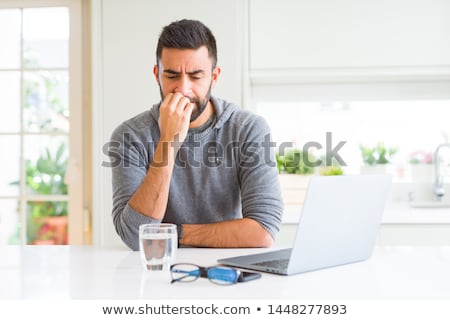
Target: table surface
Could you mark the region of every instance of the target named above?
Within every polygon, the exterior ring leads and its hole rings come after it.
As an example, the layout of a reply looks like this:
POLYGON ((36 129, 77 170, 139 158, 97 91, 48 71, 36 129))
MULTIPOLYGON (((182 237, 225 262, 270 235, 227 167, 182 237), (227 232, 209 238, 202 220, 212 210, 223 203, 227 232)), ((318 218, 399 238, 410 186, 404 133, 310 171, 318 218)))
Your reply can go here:
MULTIPOLYGON (((283 276, 264 273, 261 279, 229 286, 218 286, 205 279, 199 279, 195 282, 170 284, 170 274, 164 271, 145 271, 140 263, 139 253, 120 248, 103 248, 88 246, 0 246, 0 299, 185 299, 450 299, 450 247, 376 247, 371 258, 365 261, 291 276, 283 276)), ((216 265, 219 258, 255 253, 273 249, 218 249, 180 248, 177 255, 177 262, 188 262, 206 266, 216 265)))

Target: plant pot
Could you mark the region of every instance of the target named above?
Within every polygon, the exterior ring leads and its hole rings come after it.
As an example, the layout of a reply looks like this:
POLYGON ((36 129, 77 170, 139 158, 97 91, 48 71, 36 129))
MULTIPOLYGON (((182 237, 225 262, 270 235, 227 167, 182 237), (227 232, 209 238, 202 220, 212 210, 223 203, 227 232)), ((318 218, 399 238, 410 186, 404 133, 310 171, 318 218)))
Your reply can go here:
POLYGON ((35 240, 31 243, 34 245, 55 245, 55 241, 51 239, 47 240, 35 240))
POLYGON ((387 173, 387 167, 389 167, 385 164, 377 164, 372 166, 366 165, 360 167, 360 173, 363 174, 383 174, 387 173))
POLYGON ((432 182, 434 178, 434 165, 430 164, 411 164, 410 166, 411 178, 412 182, 417 182, 422 183, 432 182))
POLYGON ((287 174, 280 174, 279 177, 282 195, 285 205, 296 205, 303 204, 307 189, 312 175, 287 174))
POLYGON ((49 216, 47 217, 42 217, 36 218, 36 223, 42 226, 37 232, 38 237, 41 236, 45 236, 46 239, 37 239, 32 243, 38 244, 34 242, 50 241, 54 243, 44 243, 49 244, 64 245, 68 244, 68 216, 49 216), (41 233, 41 235, 38 234, 41 233))
POLYGON ((410 164, 411 183, 412 181, 409 195, 411 203, 432 202, 434 199, 433 187, 434 181, 434 165, 430 164, 410 164))

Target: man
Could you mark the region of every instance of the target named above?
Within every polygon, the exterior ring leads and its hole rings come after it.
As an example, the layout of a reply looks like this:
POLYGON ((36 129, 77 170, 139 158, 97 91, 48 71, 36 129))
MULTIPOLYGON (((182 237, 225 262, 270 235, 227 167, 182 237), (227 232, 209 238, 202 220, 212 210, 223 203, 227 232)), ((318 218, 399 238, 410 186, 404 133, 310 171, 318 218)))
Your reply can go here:
POLYGON ((154 74, 160 89, 161 101, 150 109, 123 123, 113 132, 112 139, 119 147, 110 151, 111 157, 118 161, 113 167, 113 220, 117 233, 131 249, 138 250, 138 230, 140 224, 166 222, 174 223, 178 225, 180 245, 203 247, 267 247, 272 245, 280 224, 283 208, 273 151, 270 147, 270 129, 263 119, 228 102, 211 96, 211 90, 217 83, 221 70, 217 65, 217 52, 215 38, 209 29, 197 20, 180 20, 172 23, 164 28, 158 41, 154 74))

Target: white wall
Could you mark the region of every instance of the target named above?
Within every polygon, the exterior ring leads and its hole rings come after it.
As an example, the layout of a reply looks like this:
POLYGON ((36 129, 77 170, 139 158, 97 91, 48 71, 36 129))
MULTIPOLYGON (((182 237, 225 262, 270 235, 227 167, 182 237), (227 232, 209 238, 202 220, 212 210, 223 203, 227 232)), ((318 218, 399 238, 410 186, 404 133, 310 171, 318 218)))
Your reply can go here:
POLYGON ((332 1, 328 0, 250 0, 250 69, 338 68, 431 66, 450 65, 450 25, 448 21, 450 14, 450 2, 446 0, 379 0, 375 1, 347 0, 332 1))
POLYGON ((114 128, 125 120, 149 108, 161 98, 152 72, 155 61, 155 53, 157 40, 163 27, 173 21, 185 18, 201 20, 215 33, 218 49, 218 64, 222 69, 222 75, 212 94, 241 104, 242 96, 242 64, 243 22, 244 2, 237 0, 230 1, 210 0, 171 1, 159 0, 93 0, 93 8, 94 102, 93 118, 94 126, 94 203, 93 207, 94 243, 101 245, 121 243, 114 231, 111 216, 112 200, 110 169, 101 166, 102 161, 109 161, 102 153, 102 147, 109 139, 114 128))

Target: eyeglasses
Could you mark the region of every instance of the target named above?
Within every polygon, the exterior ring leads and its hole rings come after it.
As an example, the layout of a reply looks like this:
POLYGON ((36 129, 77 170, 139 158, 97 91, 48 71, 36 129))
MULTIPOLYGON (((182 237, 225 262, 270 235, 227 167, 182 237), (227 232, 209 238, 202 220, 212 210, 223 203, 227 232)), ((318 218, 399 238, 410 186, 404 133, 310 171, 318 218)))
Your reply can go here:
POLYGON ((193 264, 183 263, 175 264, 170 267, 171 275, 172 279, 171 283, 178 282, 191 282, 197 280, 199 277, 204 278, 208 278, 212 282, 219 285, 229 285, 234 284, 240 281, 240 271, 235 269, 221 266, 203 267, 193 264))

